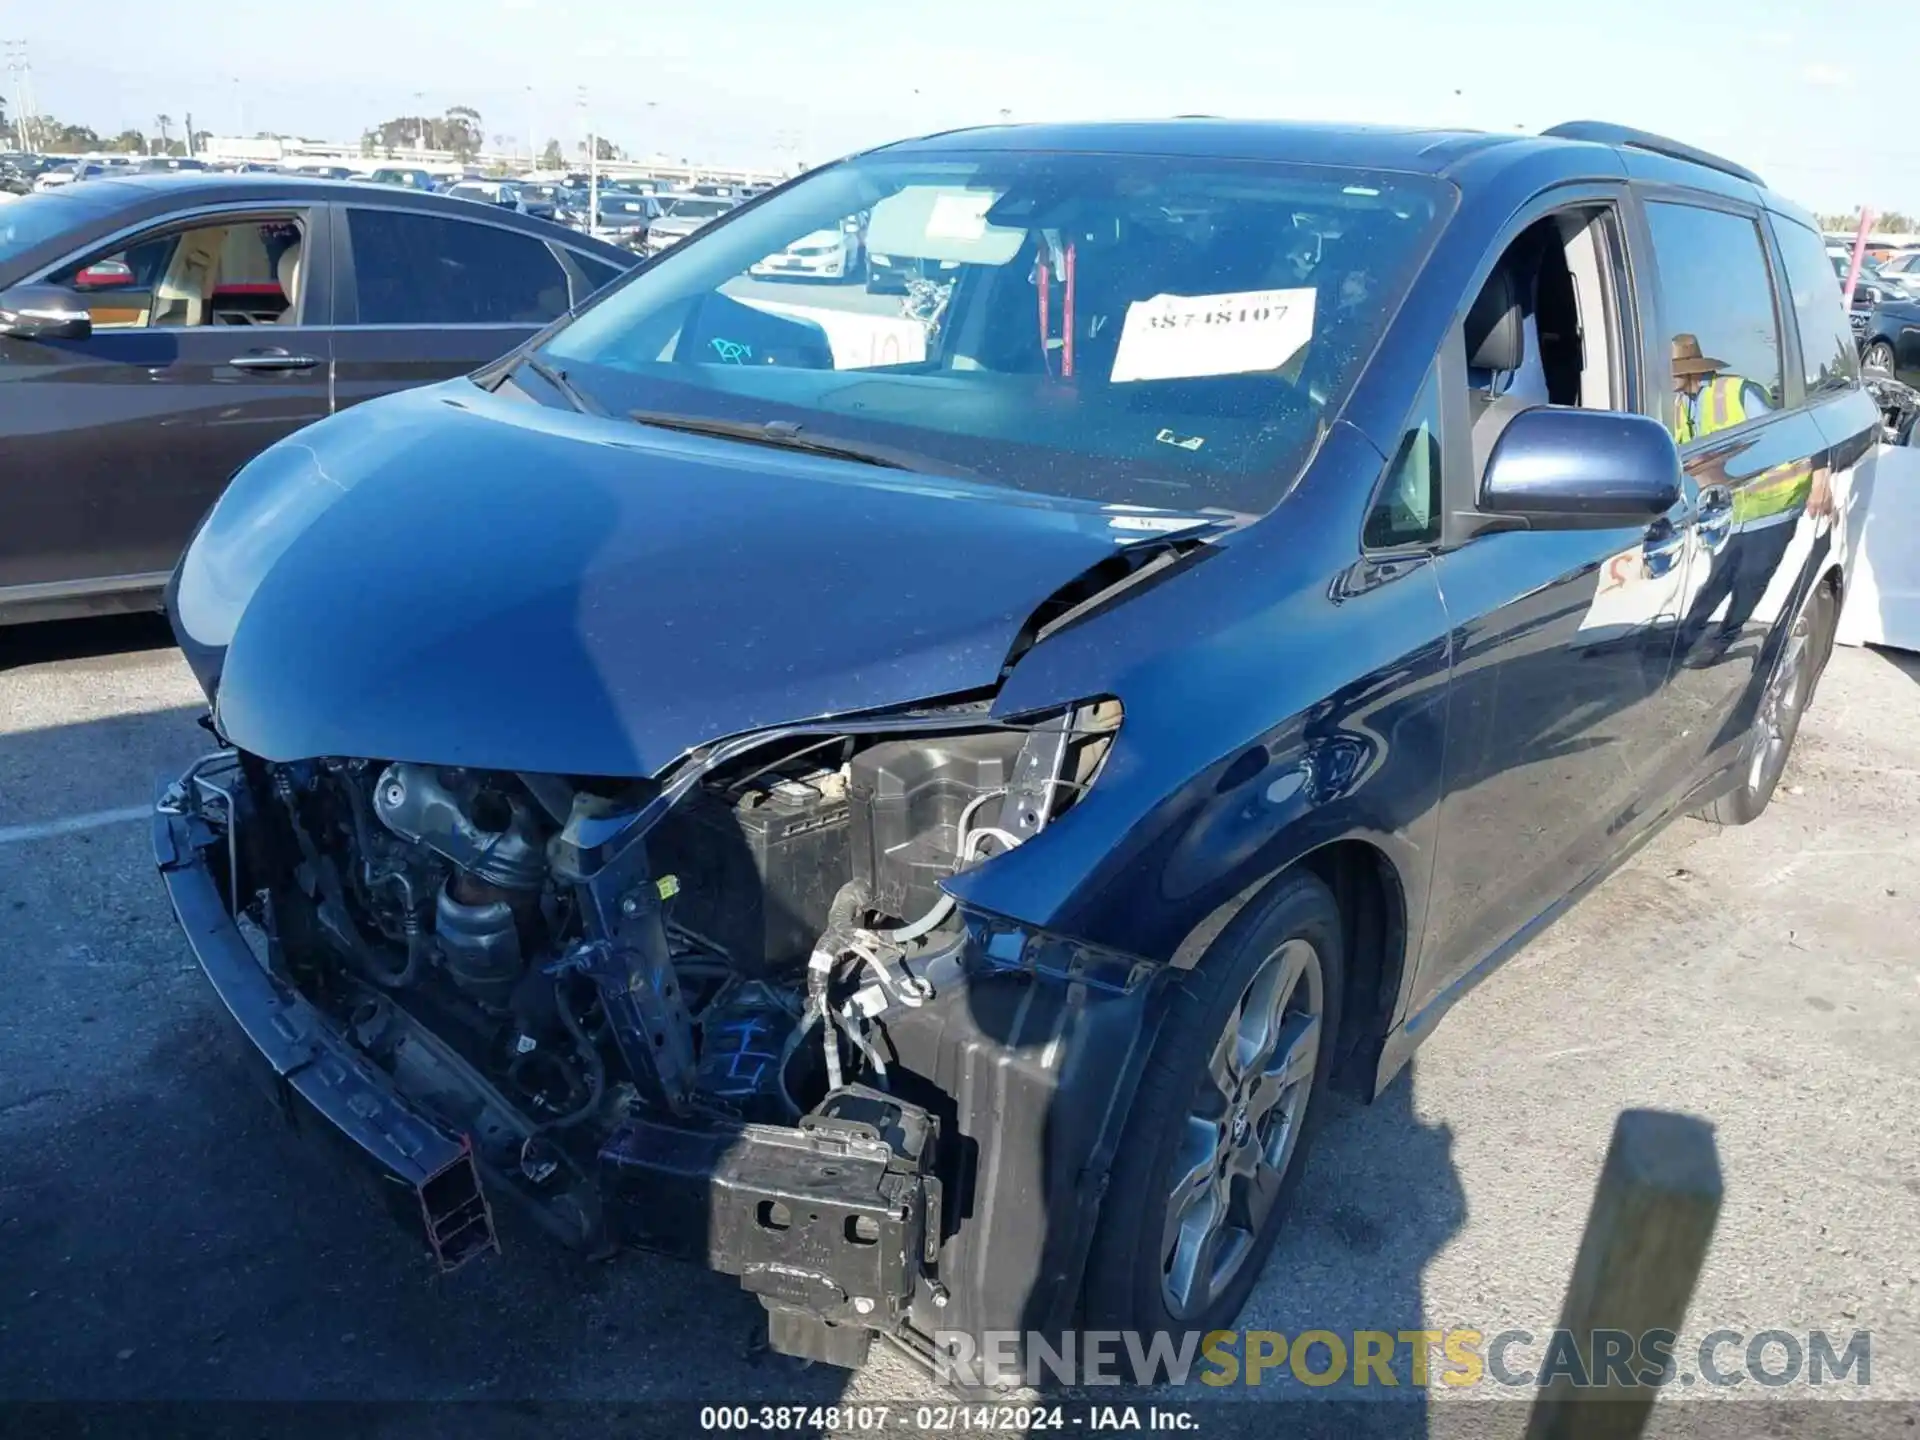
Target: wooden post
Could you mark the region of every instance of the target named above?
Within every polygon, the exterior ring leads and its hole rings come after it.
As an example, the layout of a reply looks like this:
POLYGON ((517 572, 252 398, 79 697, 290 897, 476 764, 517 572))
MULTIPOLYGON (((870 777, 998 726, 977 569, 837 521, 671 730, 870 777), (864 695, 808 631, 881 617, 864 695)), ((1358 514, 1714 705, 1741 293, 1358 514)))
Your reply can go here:
POLYGON ((1638 1352, 1643 1334, 1657 1329, 1679 1333, 1715 1227, 1724 1189, 1711 1125, 1696 1117, 1651 1110, 1628 1110, 1618 1117, 1565 1299, 1558 1327, 1571 1336, 1587 1385, 1577 1385, 1559 1373, 1549 1378, 1552 1345, 1542 1363, 1543 1380, 1530 1416, 1526 1440, 1631 1440, 1641 1434, 1659 1390, 1637 1379, 1652 1363, 1638 1352), (1635 1347, 1628 1369, 1635 1381, 1623 1385, 1618 1367, 1609 1371, 1604 1353, 1597 1371, 1595 1331, 1624 1333, 1635 1347))

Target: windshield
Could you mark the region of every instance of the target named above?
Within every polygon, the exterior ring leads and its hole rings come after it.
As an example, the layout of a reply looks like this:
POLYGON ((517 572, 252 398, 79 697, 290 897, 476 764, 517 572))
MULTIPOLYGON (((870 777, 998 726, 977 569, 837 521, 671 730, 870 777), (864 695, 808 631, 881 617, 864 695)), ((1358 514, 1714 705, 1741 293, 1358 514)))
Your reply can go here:
POLYGON ((1277 502, 1333 417, 1417 268, 1453 194, 1445 183, 1417 176, 1268 163, 1057 153, 952 154, 915 158, 878 154, 824 169, 674 249, 587 309, 544 347, 579 391, 613 415, 638 410, 711 420, 798 425, 803 438, 885 448, 914 468, 1106 503, 1261 513, 1277 502))

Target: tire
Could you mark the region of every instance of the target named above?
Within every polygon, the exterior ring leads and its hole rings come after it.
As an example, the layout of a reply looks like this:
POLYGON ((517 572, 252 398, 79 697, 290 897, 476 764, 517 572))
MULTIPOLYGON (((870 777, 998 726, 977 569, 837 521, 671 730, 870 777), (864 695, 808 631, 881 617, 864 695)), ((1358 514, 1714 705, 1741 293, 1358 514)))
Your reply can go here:
POLYGON ((1892 346, 1885 340, 1876 339, 1870 342, 1862 353, 1862 369, 1891 376, 1894 374, 1895 355, 1892 346))
POLYGON ((1089 1256, 1085 1309, 1095 1326, 1148 1331, 1209 1330, 1229 1326, 1244 1306, 1285 1219, 1325 1097, 1339 1023, 1345 969, 1340 916, 1331 892, 1315 875, 1299 870, 1282 877, 1235 919, 1193 970, 1178 981, 1126 1126, 1089 1256), (1221 1071, 1240 1088, 1215 1080, 1221 1071))
POLYGON ((1766 808, 1786 766, 1797 731, 1830 648, 1837 617, 1832 591, 1823 583, 1818 583, 1803 603, 1774 663, 1743 753, 1743 769, 1739 786, 1700 811, 1698 817, 1720 825, 1744 825, 1756 819, 1766 808))

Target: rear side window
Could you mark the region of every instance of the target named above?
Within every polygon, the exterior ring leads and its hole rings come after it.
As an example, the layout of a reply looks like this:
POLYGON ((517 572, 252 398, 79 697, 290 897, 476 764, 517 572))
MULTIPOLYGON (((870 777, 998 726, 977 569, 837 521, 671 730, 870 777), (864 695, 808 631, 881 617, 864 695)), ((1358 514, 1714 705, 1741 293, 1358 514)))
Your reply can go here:
POLYGON ((1652 202, 1645 206, 1653 239, 1671 364, 1670 381, 1674 397, 1668 421, 1682 444, 1754 419, 1783 404, 1783 367, 1772 285, 1760 233, 1752 217, 1678 202, 1652 202))
POLYGON ((352 245, 359 324, 545 324, 567 311, 569 300, 566 273, 544 242, 502 228, 431 215, 349 207, 346 213, 352 245))
POLYGON ((1856 349, 1838 287, 1833 284, 1823 238, 1804 226, 1776 217, 1773 221, 1800 341, 1806 386, 1809 394, 1851 387, 1857 375, 1856 349))

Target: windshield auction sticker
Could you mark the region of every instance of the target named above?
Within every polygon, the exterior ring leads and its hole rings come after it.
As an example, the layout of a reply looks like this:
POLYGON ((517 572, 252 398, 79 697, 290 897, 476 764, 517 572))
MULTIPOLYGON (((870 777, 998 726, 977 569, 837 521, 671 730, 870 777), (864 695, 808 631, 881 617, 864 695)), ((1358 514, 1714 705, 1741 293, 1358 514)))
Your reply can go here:
POLYGON ((1112 383, 1257 373, 1279 369, 1307 345, 1313 333, 1316 292, 1312 287, 1193 296, 1160 295, 1130 304, 1111 372, 1112 383))

